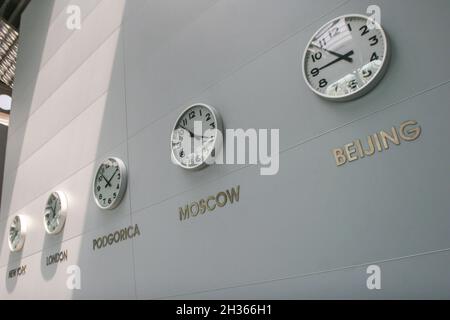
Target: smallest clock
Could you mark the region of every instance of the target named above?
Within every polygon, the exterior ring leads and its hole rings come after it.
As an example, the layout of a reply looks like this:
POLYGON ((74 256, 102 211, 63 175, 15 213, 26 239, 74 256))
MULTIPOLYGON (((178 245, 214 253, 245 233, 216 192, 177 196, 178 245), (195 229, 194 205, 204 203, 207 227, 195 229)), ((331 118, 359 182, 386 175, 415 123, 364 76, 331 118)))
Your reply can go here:
POLYGON ((105 160, 99 165, 93 184, 93 193, 96 204, 102 209, 109 210, 116 208, 120 203, 126 190, 127 184, 127 170, 124 163, 120 158, 112 157, 105 160))
POLYGON ((9 228, 9 234, 8 238, 9 246, 11 252, 17 252, 21 250, 22 250, 25 241, 26 233, 26 222, 24 217, 20 215, 17 215, 12 218, 9 228))
POLYGON ((65 222, 68 208, 67 199, 64 193, 60 191, 57 191, 52 193, 49 197, 45 208, 44 217, 44 226, 47 233, 52 235, 57 234, 63 229, 65 222))

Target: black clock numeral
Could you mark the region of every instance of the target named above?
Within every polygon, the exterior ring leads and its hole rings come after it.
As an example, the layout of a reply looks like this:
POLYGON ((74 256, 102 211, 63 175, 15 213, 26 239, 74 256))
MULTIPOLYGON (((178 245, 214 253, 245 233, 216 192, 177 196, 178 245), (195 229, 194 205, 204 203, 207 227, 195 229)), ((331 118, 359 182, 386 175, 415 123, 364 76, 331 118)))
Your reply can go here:
POLYGON ((117 198, 117 194, 115 193, 113 193, 114 200, 115 199, 117 198))
POLYGON ((314 77, 318 76, 320 72, 321 71, 317 68, 313 68, 311 71, 311 75, 314 77))
POLYGON ((182 121, 182 125, 185 126, 187 126, 187 120, 185 117, 182 121))
POLYGON ((106 199, 103 199, 103 204, 106 204, 106 199))
POLYGON ((195 110, 192 110, 189 114, 189 118, 190 120, 196 117, 196 115, 195 110))
POLYGON ((103 195, 101 193, 99 196, 99 200, 102 200, 103 199, 103 195))
POLYGON ((99 176, 98 180, 100 183, 103 179, 103 177, 101 176, 99 176))
POLYGON ((121 176, 119 172, 117 175, 118 180, 120 180, 120 176, 121 176))
POLYGON ((348 88, 349 88, 353 90, 357 89, 358 85, 357 81, 354 79, 349 81, 348 82, 347 84, 348 88))
POLYGON ((364 70, 363 69, 362 74, 364 78, 368 78, 372 75, 372 71, 370 70, 364 70))
POLYGON ((112 203, 112 199, 110 198, 108 198, 108 204, 111 204, 112 203))
POLYGON ((379 41, 376 35, 373 36, 368 39, 371 41, 370 46, 376 46, 374 45, 378 44, 379 41))
POLYGON ((215 123, 212 123, 210 124, 211 128, 215 129, 216 127, 215 128, 215 123))
POLYGON ((117 184, 116 188, 117 190, 120 189, 120 184, 117 184))
POLYGON ((332 38, 338 34, 339 32, 339 28, 337 27, 334 28, 329 31, 329 37, 332 38))
POLYGON ((361 31, 361 36, 363 36, 367 34, 368 32, 369 34, 369 30, 367 26, 368 25, 364 25, 358 29, 361 31))
POLYGON ((327 42, 325 38, 323 38, 319 40, 319 47, 321 48, 325 48, 327 46, 327 42))
POLYGON ((202 116, 202 109, 199 109, 199 115, 202 116))
POLYGON ((311 55, 312 61, 315 62, 321 59, 322 57, 322 53, 319 51, 311 55))
POLYGON ((210 121, 211 119, 211 115, 212 114, 208 113, 204 116, 206 117, 206 121, 210 121))
POLYGON ((101 187, 99 186, 97 186, 97 191, 100 191, 101 189, 101 187))
POLYGON ((349 23, 347 24, 348 30, 349 31, 351 32, 352 31, 351 24, 349 23))
POLYGON ((371 58, 370 61, 374 61, 379 59, 379 57, 376 52, 373 52, 372 56, 371 54, 371 58))
POLYGON ((326 79, 322 79, 319 81, 319 85, 321 89, 322 88, 326 87, 328 83, 326 79))

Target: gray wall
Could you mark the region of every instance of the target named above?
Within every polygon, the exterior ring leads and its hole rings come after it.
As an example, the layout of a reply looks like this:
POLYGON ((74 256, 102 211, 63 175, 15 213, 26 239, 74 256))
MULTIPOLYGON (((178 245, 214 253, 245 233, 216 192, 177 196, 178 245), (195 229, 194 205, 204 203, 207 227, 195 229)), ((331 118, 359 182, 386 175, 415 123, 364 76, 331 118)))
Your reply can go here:
POLYGON ((450 173, 449 166, 450 72, 448 39, 450 3, 446 0, 419 1, 257 0, 131 0, 42 0, 32 1, 23 16, 14 103, 9 134, 0 222, 0 298, 428 298, 450 298, 450 173), (381 6, 382 22, 392 41, 392 62, 384 79, 371 93, 356 101, 337 104, 318 99, 307 87, 301 74, 301 55, 312 34, 327 21, 345 13, 365 13, 369 3, 381 6), (280 174, 271 177, 260 176, 257 166, 212 166, 198 172, 186 172, 170 163, 169 131, 184 106, 199 100, 219 108, 227 128, 280 128, 280 174), (419 139, 337 169, 330 150, 410 119, 417 120, 424 131, 419 139), (96 166, 106 155, 124 158, 129 168, 129 186, 123 203, 108 215, 95 207, 90 187, 96 166), (178 220, 178 207, 240 184, 240 202, 184 223, 178 220), (69 213, 63 234, 46 237, 42 222, 43 209, 50 191, 63 190, 69 197, 69 213), (23 252, 10 255, 7 244, 8 216, 26 214, 30 224, 23 252), (92 239, 138 223, 142 236, 93 252, 92 239), (83 16, 82 30, 74 32, 65 28, 65 5, 80 4, 83 16), (366 266, 376 263, 382 268, 382 291, 366 289, 366 266), (69 291, 66 286, 66 267, 77 264, 82 270, 82 291, 69 291), (69 261, 48 267, 44 257, 61 250, 68 250, 69 261), (20 265, 27 265, 26 275, 8 280, 8 271, 20 265))

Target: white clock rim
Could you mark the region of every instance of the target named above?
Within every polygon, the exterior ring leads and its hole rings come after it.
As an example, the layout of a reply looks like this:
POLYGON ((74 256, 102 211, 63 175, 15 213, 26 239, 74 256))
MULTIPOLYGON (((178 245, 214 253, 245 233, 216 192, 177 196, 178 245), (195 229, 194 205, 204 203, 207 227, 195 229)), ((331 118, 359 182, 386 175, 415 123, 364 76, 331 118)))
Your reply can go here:
POLYGON ((68 208, 68 203, 67 198, 64 192, 60 191, 55 191, 51 193, 47 199, 46 206, 44 210, 43 222, 44 224, 45 231, 50 235, 55 235, 61 232, 65 225, 68 208), (59 215, 60 219, 60 223, 54 231, 49 230, 46 222, 45 213, 45 209, 46 209, 52 195, 56 195, 59 199, 61 204, 61 207, 59 215))
POLYGON ((221 147, 220 142, 217 141, 217 131, 220 131, 223 138, 223 123, 222 118, 218 110, 210 105, 203 103, 194 103, 184 109, 177 118, 171 132, 170 141, 171 156, 178 166, 182 167, 184 169, 193 171, 202 169, 208 165, 208 161, 211 157, 212 153, 219 149, 221 147), (184 114, 190 109, 197 106, 201 106, 207 108, 213 114, 216 125, 216 134, 214 138, 214 147, 208 155, 207 159, 206 159, 201 163, 193 167, 186 166, 180 162, 174 154, 174 151, 172 147, 172 137, 178 123, 184 114))
POLYGON ((115 209, 121 202, 126 191, 127 185, 127 168, 124 162, 120 158, 114 157, 108 157, 103 159, 97 167, 94 178, 92 184, 92 192, 94 200, 97 206, 101 209, 106 211, 115 209), (98 200, 95 194, 95 185, 98 172, 104 163, 111 160, 116 161, 119 166, 119 170, 121 177, 120 186, 118 194, 116 198, 112 203, 107 206, 102 206, 98 200))
POLYGON ((8 245, 11 252, 18 252, 22 250, 24 246, 26 235, 27 230, 26 219, 24 215, 18 214, 20 215, 15 215, 10 218, 8 226, 9 226, 8 231, 8 245), (11 240, 9 236, 9 230, 10 232, 12 222, 14 221, 17 216, 19 218, 21 227, 20 232, 20 238, 19 242, 16 247, 13 247, 11 240))
POLYGON ((332 19, 328 21, 319 28, 313 35, 308 42, 303 54, 302 65, 302 71, 304 80, 307 85, 314 93, 323 98, 327 100, 335 101, 339 102, 343 102, 356 99, 366 94, 372 90, 379 82, 383 77, 387 71, 387 67, 390 61, 390 41, 388 36, 383 27, 376 21, 370 17, 366 15, 360 14, 345 14, 332 19), (355 91, 342 96, 336 97, 327 95, 320 92, 315 89, 309 82, 306 75, 305 64, 306 55, 312 41, 317 34, 327 25, 336 20, 350 17, 356 17, 363 18, 367 20, 371 20, 381 32, 385 40, 384 57, 382 65, 377 71, 370 81, 364 86, 355 91))

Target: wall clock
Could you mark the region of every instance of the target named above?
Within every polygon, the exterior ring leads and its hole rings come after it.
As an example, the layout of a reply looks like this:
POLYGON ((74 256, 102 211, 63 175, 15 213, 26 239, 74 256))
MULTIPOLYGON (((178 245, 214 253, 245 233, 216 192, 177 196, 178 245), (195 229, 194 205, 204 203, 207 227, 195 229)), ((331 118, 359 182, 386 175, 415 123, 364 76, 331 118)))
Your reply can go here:
POLYGON ((44 226, 47 233, 52 235, 57 234, 63 229, 65 222, 68 208, 67 199, 64 193, 60 191, 57 191, 52 193, 49 197, 45 208, 44 217, 44 226))
POLYGON ((351 14, 339 17, 327 23, 316 32, 310 41, 304 53, 303 60, 303 74, 306 82, 312 91, 324 98, 339 101, 346 101, 360 97, 375 87, 386 71, 390 56, 390 49, 387 36, 381 26, 369 17, 357 14, 351 14))
POLYGON ((109 210, 116 208, 120 203, 126 190, 127 184, 127 169, 124 163, 120 158, 112 157, 103 161, 98 167, 93 184, 93 193, 96 204, 102 209, 109 210))
POLYGON ((10 223, 9 230, 9 234, 8 238, 9 246, 11 252, 17 252, 21 250, 22 250, 25 241, 26 233, 26 222, 24 217, 20 215, 18 215, 13 217, 10 223))
POLYGON ((219 131, 223 138, 223 126, 221 117, 217 110, 210 106, 205 104, 194 104, 185 109, 178 118, 172 131, 171 138, 171 148, 172 158, 175 163, 185 169, 193 170, 202 168, 208 164, 222 146, 222 138, 219 137, 219 131), (201 124, 201 130, 197 133, 194 126, 194 123, 201 124))

